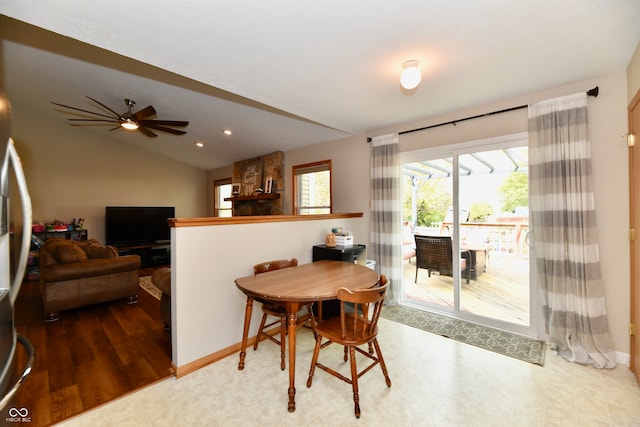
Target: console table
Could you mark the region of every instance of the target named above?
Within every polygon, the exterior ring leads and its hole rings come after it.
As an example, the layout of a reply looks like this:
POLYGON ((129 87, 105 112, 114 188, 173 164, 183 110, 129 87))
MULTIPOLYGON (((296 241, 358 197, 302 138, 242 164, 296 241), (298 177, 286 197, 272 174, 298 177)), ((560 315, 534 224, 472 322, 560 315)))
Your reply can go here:
POLYGON ((155 267, 162 266, 167 266, 171 264, 171 248, 170 241, 166 243, 148 244, 144 245, 120 246, 116 246, 119 255, 130 255, 134 254, 140 256, 141 264, 141 268, 155 267))

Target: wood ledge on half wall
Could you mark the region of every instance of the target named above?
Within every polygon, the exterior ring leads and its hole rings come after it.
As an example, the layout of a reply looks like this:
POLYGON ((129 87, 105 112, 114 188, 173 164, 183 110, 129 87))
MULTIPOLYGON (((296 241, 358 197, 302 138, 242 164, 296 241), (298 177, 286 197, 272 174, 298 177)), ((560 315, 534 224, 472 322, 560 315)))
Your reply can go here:
POLYGON ((350 218, 362 218, 363 212, 357 213, 342 213, 311 215, 275 215, 253 216, 219 217, 187 218, 172 218, 168 220, 170 227, 186 227, 201 226, 220 225, 243 224, 278 222, 307 221, 314 220, 339 219, 350 218))

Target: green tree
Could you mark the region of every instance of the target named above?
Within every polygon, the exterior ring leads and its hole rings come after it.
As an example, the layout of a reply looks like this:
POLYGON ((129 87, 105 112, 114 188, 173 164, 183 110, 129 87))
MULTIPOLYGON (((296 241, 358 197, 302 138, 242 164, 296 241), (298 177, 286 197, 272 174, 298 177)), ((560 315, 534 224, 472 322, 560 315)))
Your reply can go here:
POLYGON ((486 220, 490 216, 494 214, 493 209, 489 203, 483 202, 476 202, 471 204, 469 211, 469 221, 481 222, 486 220))
POLYGON ((502 195, 503 199, 502 208, 503 212, 514 212, 516 207, 521 206, 525 207, 528 206, 528 174, 521 172, 513 172, 507 176, 500 187, 498 188, 498 192, 502 195))
MULTIPOLYGON (((451 196, 446 187, 446 179, 437 179, 416 180, 416 190, 417 212, 416 225, 421 226, 430 226, 442 222, 444 219, 448 209, 452 204, 451 196)), ((412 221, 412 206, 411 179, 406 176, 403 205, 404 209, 404 220, 412 221)))

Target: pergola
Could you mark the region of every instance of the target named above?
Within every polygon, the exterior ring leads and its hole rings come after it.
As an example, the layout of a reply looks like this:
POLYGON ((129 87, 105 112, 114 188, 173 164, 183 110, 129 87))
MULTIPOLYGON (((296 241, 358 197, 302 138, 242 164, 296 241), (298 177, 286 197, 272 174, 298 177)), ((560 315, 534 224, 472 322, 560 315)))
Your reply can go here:
MULTIPOLYGON (((528 146, 515 147, 475 153, 463 154, 459 156, 458 165, 460 176, 481 175, 519 171, 528 172, 528 146)), ((412 216, 414 224, 417 217, 417 189, 421 181, 437 178, 453 177, 453 161, 452 157, 406 163, 402 165, 402 175, 410 177, 412 196, 412 216)))

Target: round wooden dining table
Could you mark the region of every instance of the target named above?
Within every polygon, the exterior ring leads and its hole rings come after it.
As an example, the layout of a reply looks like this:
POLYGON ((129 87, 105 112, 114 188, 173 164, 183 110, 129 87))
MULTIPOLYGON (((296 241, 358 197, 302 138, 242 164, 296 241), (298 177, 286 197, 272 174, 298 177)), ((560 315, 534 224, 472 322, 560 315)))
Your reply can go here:
POLYGON ((301 306, 307 303, 335 299, 339 288, 354 290, 369 288, 374 286, 379 282, 379 277, 376 271, 362 265, 339 261, 324 260, 240 278, 235 279, 236 286, 247 296, 242 343, 238 370, 244 370, 248 335, 254 298, 262 299, 281 303, 286 307, 287 315, 289 367, 288 412, 295 412, 295 367, 296 345, 297 314, 301 306))

